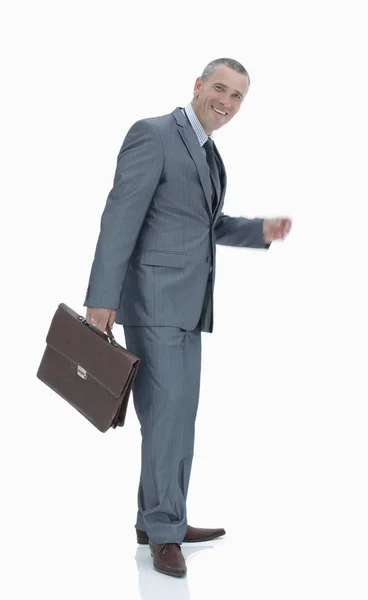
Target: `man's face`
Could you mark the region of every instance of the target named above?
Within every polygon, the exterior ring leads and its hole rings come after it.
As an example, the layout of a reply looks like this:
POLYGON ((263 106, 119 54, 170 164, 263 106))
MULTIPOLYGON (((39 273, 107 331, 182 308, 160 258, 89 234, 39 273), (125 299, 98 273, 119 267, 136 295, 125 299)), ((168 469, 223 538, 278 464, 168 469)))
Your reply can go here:
POLYGON ((247 92, 249 86, 247 77, 224 65, 216 67, 206 82, 203 82, 199 76, 196 80, 194 90, 194 97, 192 101, 193 108, 207 135, 218 129, 230 121, 238 111, 247 92), (213 109, 219 109, 224 115, 217 112, 213 109))

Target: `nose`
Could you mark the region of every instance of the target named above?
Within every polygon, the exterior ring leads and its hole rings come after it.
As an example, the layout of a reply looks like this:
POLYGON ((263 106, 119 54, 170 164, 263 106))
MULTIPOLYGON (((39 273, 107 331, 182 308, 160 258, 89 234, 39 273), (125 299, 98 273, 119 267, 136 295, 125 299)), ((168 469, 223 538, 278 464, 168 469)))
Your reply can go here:
POLYGON ((220 100, 220 104, 225 108, 230 108, 231 106, 231 97, 225 94, 221 96, 220 100))

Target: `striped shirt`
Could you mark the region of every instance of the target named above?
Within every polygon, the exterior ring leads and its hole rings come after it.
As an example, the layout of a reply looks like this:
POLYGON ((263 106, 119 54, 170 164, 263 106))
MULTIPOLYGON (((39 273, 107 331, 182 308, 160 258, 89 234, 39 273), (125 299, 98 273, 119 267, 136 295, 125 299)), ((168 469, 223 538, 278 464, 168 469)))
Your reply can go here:
MULTIPOLYGON (((203 146, 207 141, 209 136, 213 140, 213 133, 210 136, 207 135, 194 110, 191 103, 190 103, 185 106, 185 110, 191 125, 195 132, 197 136, 199 143, 202 148, 204 155, 206 155, 205 148, 204 150, 203 146)), ((184 115, 184 108, 181 108, 184 115)))

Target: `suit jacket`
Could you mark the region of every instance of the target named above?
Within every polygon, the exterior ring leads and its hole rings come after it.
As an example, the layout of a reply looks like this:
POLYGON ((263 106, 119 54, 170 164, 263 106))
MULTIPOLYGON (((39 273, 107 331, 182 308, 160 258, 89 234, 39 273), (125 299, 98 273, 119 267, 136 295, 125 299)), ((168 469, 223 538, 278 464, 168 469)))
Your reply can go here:
POLYGON ((119 152, 114 180, 101 219, 100 230, 89 280, 84 306, 117 309, 116 322, 126 325, 145 326, 174 326, 189 330, 196 328, 201 314, 205 315, 201 329, 211 333, 213 329, 213 296, 216 267, 216 244, 268 249, 270 245, 264 243, 262 234, 263 218, 228 217, 222 211, 226 189, 226 170, 215 145, 216 155, 221 165, 221 197, 213 213, 212 206, 212 189, 209 168, 196 134, 178 106, 171 114, 136 121, 129 130, 119 152))

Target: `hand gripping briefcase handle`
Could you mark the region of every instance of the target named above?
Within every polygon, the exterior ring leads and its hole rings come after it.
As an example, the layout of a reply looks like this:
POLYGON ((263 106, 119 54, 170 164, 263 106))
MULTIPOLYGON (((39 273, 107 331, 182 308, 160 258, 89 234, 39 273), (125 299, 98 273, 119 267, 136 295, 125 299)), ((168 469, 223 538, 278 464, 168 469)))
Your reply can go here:
POLYGON ((107 325, 105 333, 92 324, 65 304, 60 303, 54 315, 46 339, 46 347, 36 376, 62 397, 102 432, 124 425, 128 401, 140 362, 139 358, 116 342, 109 325, 107 325))
POLYGON ((96 333, 102 333, 106 338, 109 343, 117 345, 117 343, 111 329, 110 324, 109 326, 108 322, 105 328, 105 332, 104 332, 95 326, 95 325, 88 323, 85 317, 78 315, 78 319, 87 326, 93 328, 96 333))

